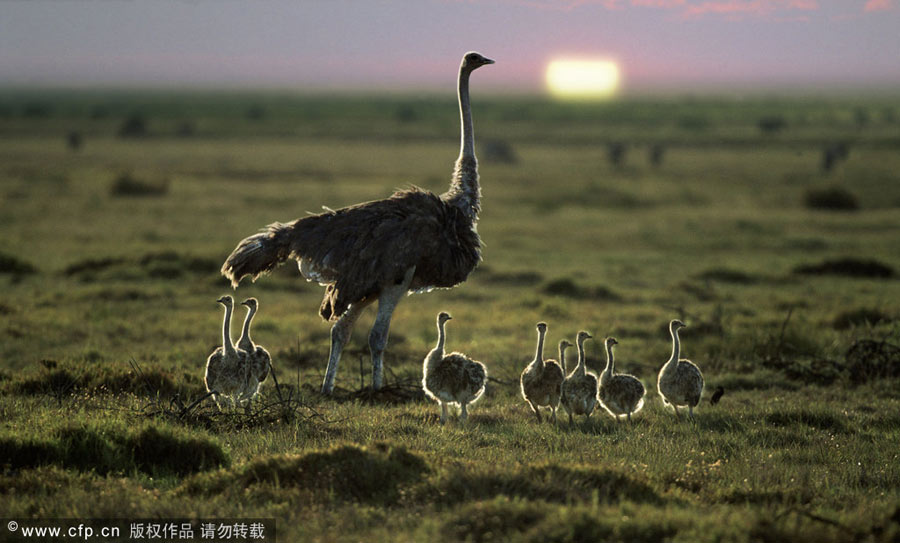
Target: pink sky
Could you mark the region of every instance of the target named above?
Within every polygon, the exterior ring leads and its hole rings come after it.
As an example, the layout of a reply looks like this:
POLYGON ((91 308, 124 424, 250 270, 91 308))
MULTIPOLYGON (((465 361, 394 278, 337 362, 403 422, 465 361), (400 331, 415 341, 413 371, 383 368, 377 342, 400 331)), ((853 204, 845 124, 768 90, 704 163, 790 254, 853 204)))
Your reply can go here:
POLYGON ((475 48, 499 62, 479 75, 481 85, 502 91, 541 91, 545 64, 555 57, 612 58, 620 63, 627 89, 768 89, 782 87, 810 89, 900 87, 900 10, 893 0, 451 0, 311 1, 165 0, 138 2, 123 0, 32 0, 25 2, 0 2, 0 85, 144 85, 163 86, 333 88, 356 90, 403 88, 443 89, 452 83, 461 53, 475 48))

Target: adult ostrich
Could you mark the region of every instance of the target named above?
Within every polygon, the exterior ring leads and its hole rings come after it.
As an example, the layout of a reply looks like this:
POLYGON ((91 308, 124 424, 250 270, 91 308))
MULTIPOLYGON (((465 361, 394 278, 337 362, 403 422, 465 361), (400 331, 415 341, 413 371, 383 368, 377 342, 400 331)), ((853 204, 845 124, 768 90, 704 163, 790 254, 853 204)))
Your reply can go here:
POLYGON ((390 197, 298 219, 290 223, 273 223, 263 231, 241 241, 223 265, 221 272, 236 287, 244 276, 256 278, 289 258, 297 260, 300 273, 309 280, 315 280, 327 287, 319 313, 327 321, 332 321, 329 361, 321 390, 323 394, 332 394, 341 353, 351 334, 353 325, 365 307, 378 299, 378 310, 368 340, 373 362, 372 389, 381 389, 383 378, 383 358, 392 314, 402 296, 408 292, 453 287, 464 281, 481 259, 481 246, 476 227, 480 205, 480 191, 469 97, 469 78, 472 71, 493 61, 476 52, 467 52, 461 62, 458 78, 458 94, 461 122, 461 148, 448 191, 439 196, 415 187, 397 192, 390 197))

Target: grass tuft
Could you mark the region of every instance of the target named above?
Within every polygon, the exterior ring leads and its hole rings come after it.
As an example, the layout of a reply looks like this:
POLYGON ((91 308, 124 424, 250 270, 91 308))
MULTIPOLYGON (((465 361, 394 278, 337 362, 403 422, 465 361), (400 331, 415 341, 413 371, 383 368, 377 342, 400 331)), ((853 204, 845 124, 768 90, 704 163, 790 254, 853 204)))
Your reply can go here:
POLYGON ((827 260, 819 264, 802 265, 795 268, 793 273, 804 275, 832 275, 859 278, 893 278, 896 274, 892 267, 873 259, 865 259, 845 258, 834 260, 827 260))

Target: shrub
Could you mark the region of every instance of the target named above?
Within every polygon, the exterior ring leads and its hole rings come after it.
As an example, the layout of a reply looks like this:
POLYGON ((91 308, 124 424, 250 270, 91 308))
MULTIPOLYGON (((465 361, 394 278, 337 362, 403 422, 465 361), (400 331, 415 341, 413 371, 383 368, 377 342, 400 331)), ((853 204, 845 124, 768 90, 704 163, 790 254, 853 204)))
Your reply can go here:
POLYGON ((874 259, 865 259, 845 258, 836 260, 828 260, 818 264, 802 265, 795 268, 793 273, 804 275, 834 275, 858 278, 893 278, 896 272, 890 267, 874 259))
POLYGON ((783 130, 787 125, 787 121, 783 116, 777 115, 771 115, 760 118, 757 123, 760 130, 765 134, 774 134, 783 130))
POLYGON ((838 211, 853 211, 858 210, 860 206, 857 197, 845 189, 838 187, 830 187, 822 189, 811 189, 807 191, 804 198, 805 206, 811 209, 838 211))
POLYGON ((139 179, 134 177, 129 173, 125 173, 116 178, 110 188, 110 196, 138 197, 149 196, 162 196, 167 194, 169 186, 169 180, 165 179, 153 182, 139 179))
POLYGON ((482 145, 482 153, 487 161, 492 162, 510 164, 514 164, 518 162, 518 158, 510 143, 504 140, 487 140, 482 145))
POLYGON ((26 275, 36 273, 37 271, 36 267, 29 263, 15 256, 0 251, 0 273, 6 273, 16 275, 26 275))
POLYGON ((118 131, 119 138, 138 138, 145 137, 147 133, 146 121, 142 114, 132 114, 123 121, 118 131))

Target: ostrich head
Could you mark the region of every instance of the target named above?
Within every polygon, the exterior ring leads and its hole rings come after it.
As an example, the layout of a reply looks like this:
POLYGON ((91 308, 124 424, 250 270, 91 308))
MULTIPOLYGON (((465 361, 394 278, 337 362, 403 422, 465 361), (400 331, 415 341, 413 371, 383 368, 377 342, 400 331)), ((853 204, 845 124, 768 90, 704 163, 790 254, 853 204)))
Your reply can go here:
POLYGON ((606 346, 610 348, 613 346, 618 344, 617 340, 612 337, 610 337, 606 339, 606 346))
POLYGON ((573 344, 567 340, 565 339, 564 339, 559 342, 560 349, 564 349, 573 346, 573 344))
POLYGON ((233 298, 229 295, 224 295, 217 300, 217 302, 227 307, 233 307, 233 298))
POLYGON ((592 339, 593 337, 589 332, 585 331, 580 331, 578 334, 577 338, 577 342, 580 344, 584 342, 584 341, 588 339, 592 339))
POLYGON ((539 333, 543 334, 546 333, 547 329, 547 324, 544 322, 540 322, 538 323, 537 323, 536 327, 539 333))
POLYGON ((479 53, 473 51, 465 54, 462 61, 462 68, 472 71, 482 66, 489 64, 492 64, 496 61, 485 57, 479 53))
POLYGON ((251 297, 241 302, 241 304, 246 306, 252 311, 256 311, 258 308, 258 303, 257 299, 251 297))
POLYGON ((452 317, 449 313, 445 312, 440 312, 437 318, 439 324, 442 325, 446 322, 452 319, 452 317))
POLYGON ((676 331, 679 329, 686 327, 686 326, 682 321, 675 319, 670 322, 670 330, 676 331))

